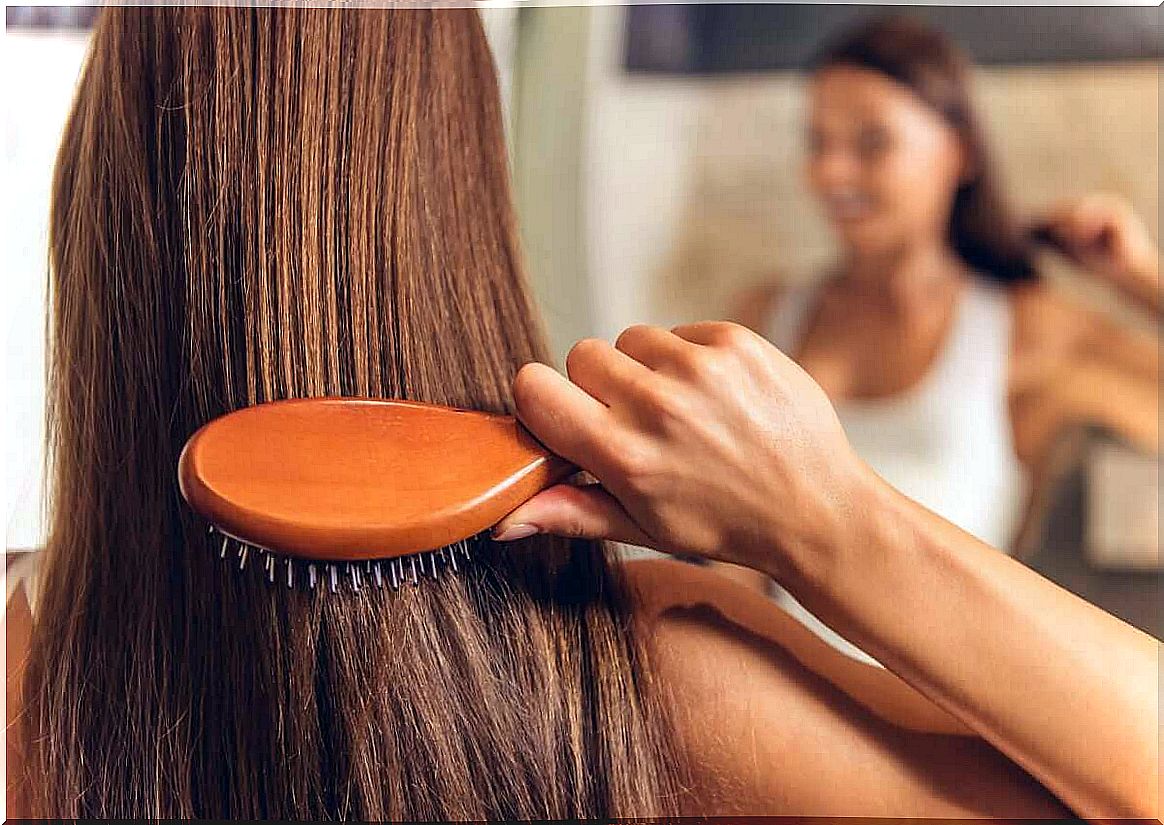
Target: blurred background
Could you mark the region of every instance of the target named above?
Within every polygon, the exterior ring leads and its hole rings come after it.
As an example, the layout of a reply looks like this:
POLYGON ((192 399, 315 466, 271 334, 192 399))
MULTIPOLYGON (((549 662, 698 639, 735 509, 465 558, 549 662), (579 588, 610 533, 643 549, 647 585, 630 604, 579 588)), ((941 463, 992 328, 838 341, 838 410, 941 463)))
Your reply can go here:
MULTIPOLYGON (((806 63, 830 38, 860 21, 900 9, 886 6, 682 5, 522 9, 518 17, 514 165, 531 267, 547 281, 543 296, 560 355, 578 335, 596 331, 608 338, 633 322, 668 323, 723 315, 740 287, 774 275, 794 280, 816 278, 835 252, 826 223, 803 184, 806 63), (562 293, 554 280, 570 270, 590 289, 585 296, 562 293)), ((924 7, 909 12, 946 30, 979 64, 975 90, 1010 193, 1020 206, 1042 207, 1059 197, 1099 189, 1127 196, 1151 227, 1158 226, 1160 28, 1156 8, 924 7)), ((1050 256, 1044 264, 1052 276, 1069 274, 1050 256)))
MULTIPOLYGON (((666 324, 728 316, 742 291, 759 283, 806 284, 821 278, 838 255, 836 238, 805 182, 808 62, 837 33, 888 11, 905 12, 948 34, 974 61, 973 94, 1009 196, 1020 212, 1036 213, 1065 197, 1100 191, 1122 196, 1159 239, 1159 86, 1162 46, 1158 7, 901 7, 750 4, 514 7, 483 3, 481 10, 495 53, 502 85, 516 194, 530 273, 560 363, 572 342, 587 335, 611 339, 631 323, 666 324)), ((93 7, 7 7, 5 164, 8 184, 4 265, 13 300, 9 300, 6 457, 10 481, 6 538, 10 550, 40 546, 42 508, 43 320, 48 192, 53 158, 95 12, 93 7)), ((1160 638, 1159 460, 1100 427, 1078 432, 1061 452, 1059 468, 1034 498, 1029 527, 1010 550, 1058 582, 1160 638)), ((1067 295, 1145 334, 1158 335, 1158 320, 1132 306, 1106 284, 1084 276, 1063 257, 1048 251, 1037 259, 1039 272, 1067 295)))

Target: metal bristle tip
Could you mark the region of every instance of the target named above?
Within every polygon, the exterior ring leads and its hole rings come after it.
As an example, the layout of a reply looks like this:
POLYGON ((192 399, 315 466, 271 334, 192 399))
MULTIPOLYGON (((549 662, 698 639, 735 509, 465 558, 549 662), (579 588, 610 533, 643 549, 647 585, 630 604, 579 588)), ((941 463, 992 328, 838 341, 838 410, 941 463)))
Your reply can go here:
POLYGON ((208 534, 222 537, 221 544, 217 545, 219 559, 236 562, 238 571, 246 571, 252 555, 256 556, 255 564, 251 565, 268 585, 314 592, 321 583, 321 591, 338 593, 342 590, 351 593, 390 589, 395 592, 407 583, 420 587, 423 580, 437 581, 447 570, 458 574, 473 557, 472 550, 482 538, 478 536, 442 547, 387 559, 352 561, 315 561, 289 556, 232 537, 211 525, 208 534))

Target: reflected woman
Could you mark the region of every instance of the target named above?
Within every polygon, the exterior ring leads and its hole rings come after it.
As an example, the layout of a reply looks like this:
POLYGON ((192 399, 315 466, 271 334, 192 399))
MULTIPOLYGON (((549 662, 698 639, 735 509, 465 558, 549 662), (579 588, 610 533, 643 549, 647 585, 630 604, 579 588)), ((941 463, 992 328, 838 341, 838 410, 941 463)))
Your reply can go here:
MULTIPOLYGON (((894 486, 994 547, 1013 549, 1030 516, 1034 492, 1046 489, 1064 433, 1080 424, 1101 426, 1146 452, 1158 450, 1159 342, 1068 301, 1038 279, 1031 257, 1030 227, 1020 226, 1007 207, 969 90, 970 64, 947 37, 908 18, 889 18, 866 25, 841 40, 820 58, 811 82, 807 178, 841 244, 841 258, 829 278, 807 287, 761 286, 742 297, 736 316, 794 358, 829 393, 851 442, 863 459, 894 486)), ((1041 221, 1043 236, 1152 313, 1160 313, 1157 249, 1128 207, 1114 198, 1092 196, 1058 206, 1041 221)), ((777 600, 847 652, 864 658, 778 589, 777 600)))

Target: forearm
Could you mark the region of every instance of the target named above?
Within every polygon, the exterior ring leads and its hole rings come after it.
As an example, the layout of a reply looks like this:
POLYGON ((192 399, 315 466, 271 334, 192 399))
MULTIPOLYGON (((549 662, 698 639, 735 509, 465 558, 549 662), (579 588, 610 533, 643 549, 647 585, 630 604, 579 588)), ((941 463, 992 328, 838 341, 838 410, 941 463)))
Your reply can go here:
POLYGON ((1159 642, 1072 595, 880 483, 872 483, 862 494, 859 508, 864 514, 845 535, 838 534, 827 565, 815 564, 809 574, 793 575, 794 594, 819 616, 1016 761, 1082 816, 1158 816, 1159 713, 1158 692, 1159 642))
POLYGON ((520 507, 498 525, 499 537, 529 535, 522 525, 570 536, 592 536, 628 541, 753 567, 776 578, 821 619, 874 655, 919 691, 989 741, 1081 814, 1097 817, 1156 816, 1158 803, 1158 642, 1073 596, 893 491, 857 459, 826 396, 810 376, 758 336, 739 326, 707 322, 667 331, 635 326, 620 335, 615 348, 596 340, 577 345, 567 360, 570 382, 543 365, 527 365, 514 381, 514 398, 521 419, 548 448, 592 473, 602 485, 551 488, 520 507))

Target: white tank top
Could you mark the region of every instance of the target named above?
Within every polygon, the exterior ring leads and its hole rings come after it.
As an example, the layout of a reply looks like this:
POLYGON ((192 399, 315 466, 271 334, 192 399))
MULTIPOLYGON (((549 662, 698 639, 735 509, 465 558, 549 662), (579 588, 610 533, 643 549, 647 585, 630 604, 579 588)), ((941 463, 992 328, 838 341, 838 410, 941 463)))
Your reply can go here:
MULTIPOLYGON (((882 399, 840 401, 833 406, 853 448, 874 470, 897 489, 992 546, 1008 551, 1019 530, 1028 482, 1014 448, 1008 404, 1008 370, 1012 323, 1009 299, 1004 289, 974 278, 958 300, 950 330, 932 367, 916 386, 899 395, 882 399)), ((815 304, 819 287, 793 287, 783 295, 765 327, 768 338, 785 353, 794 354, 805 331, 803 326, 815 304)), ((783 607, 839 649, 867 662, 877 662, 822 624, 777 584, 772 595, 783 607)))

